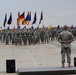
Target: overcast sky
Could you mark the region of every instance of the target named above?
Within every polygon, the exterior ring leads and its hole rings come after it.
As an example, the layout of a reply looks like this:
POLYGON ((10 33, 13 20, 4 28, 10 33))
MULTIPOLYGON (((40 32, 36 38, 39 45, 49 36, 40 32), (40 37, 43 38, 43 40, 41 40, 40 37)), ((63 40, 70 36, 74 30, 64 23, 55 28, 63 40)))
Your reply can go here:
POLYGON ((0 0, 0 26, 3 26, 4 19, 5 17, 5 13, 7 13, 7 19, 9 18, 10 12, 12 12, 12 16, 13 18, 11 26, 12 24, 13 26, 16 25, 16 20, 18 16, 18 12, 20 11, 20 13, 24 12, 25 10, 25 17, 28 11, 31 11, 32 18, 31 22, 33 21, 33 17, 35 12, 37 12, 37 24, 36 22, 35 26, 38 25, 41 12, 42 10, 43 12, 43 22, 44 26, 49 26, 49 25, 53 26, 57 26, 59 24, 62 26, 66 24, 69 26, 71 26, 73 24, 75 27, 76 25, 76 0, 0 0))

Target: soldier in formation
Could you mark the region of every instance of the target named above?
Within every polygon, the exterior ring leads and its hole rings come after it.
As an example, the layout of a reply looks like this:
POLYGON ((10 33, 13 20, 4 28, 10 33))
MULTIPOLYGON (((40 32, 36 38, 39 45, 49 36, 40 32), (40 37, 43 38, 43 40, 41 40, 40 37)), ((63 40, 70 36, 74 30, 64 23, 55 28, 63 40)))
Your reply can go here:
MULTIPOLYGON (((39 43, 39 44, 42 43, 44 43, 42 44, 52 42, 58 40, 58 36, 60 33, 60 31, 61 33, 63 29, 61 28, 62 29, 53 28, 49 28, 49 30, 47 26, 46 29, 44 26, 43 28, 31 29, 32 28, 26 29, 26 28, 23 30, 19 29, 14 31, 15 30, 1 30, 0 33, 0 41, 6 44, 10 44, 18 46, 16 45, 29 45, 34 44, 35 45, 39 43)), ((76 29, 69 29, 70 32, 74 35, 74 39, 76 39, 76 29)))

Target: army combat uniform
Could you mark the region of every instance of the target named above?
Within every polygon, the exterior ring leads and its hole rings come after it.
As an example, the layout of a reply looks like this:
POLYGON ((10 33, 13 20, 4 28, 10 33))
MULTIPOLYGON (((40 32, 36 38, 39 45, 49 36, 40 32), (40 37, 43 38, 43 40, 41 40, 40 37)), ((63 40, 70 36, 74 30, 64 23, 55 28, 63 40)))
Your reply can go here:
MULTIPOLYGON (((64 68, 65 59, 65 55, 67 55, 67 63, 70 64, 71 62, 71 44, 74 40, 74 38, 72 34, 73 33, 68 32, 70 31, 65 30, 61 32, 58 37, 58 42, 61 43, 61 49, 62 61, 62 62, 64 68)), ((69 65, 68 66, 69 68, 69 65)))
POLYGON ((10 32, 6 31, 5 40, 5 44, 8 45, 9 43, 9 33, 10 32))

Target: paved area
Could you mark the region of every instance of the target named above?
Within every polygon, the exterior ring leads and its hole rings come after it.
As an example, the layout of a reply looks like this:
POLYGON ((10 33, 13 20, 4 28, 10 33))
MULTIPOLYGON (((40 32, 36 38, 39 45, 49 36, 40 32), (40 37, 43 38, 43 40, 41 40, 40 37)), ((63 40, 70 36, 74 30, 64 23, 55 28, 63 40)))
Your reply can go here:
MULTIPOLYGON (((48 44, 40 44, 32 45, 20 46, 10 45, 12 44, 8 45, 4 45, 6 44, 0 42, 0 75, 19 75, 16 73, 6 73, 6 60, 13 59, 15 59, 16 63, 16 72, 18 69, 19 68, 34 67, 47 67, 45 66, 49 67, 47 66, 54 67, 56 66, 61 67, 61 60, 60 49, 61 51, 60 45, 56 40, 55 42, 51 42, 48 44)), ((72 66, 74 66, 74 57, 76 57, 76 50, 75 45, 76 47, 76 42, 75 40, 72 44, 72 57, 71 55, 72 61, 72 66)), ((66 66, 67 68, 67 63, 65 64, 66 66)))

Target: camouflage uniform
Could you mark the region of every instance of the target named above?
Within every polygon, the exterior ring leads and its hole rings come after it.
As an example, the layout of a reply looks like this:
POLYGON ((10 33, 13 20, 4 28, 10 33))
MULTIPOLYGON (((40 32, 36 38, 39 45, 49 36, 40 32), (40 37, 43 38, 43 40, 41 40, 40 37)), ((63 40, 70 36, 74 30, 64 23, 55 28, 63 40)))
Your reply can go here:
POLYGON ((36 30, 33 30, 32 33, 32 42, 35 46, 36 42, 36 36, 37 38, 36 33, 37 33, 36 30))
POLYGON ((55 41, 55 30, 53 28, 51 31, 51 41, 55 41))
POLYGON ((0 31, 0 40, 2 43, 2 37, 3 33, 4 32, 0 31))
POLYGON ((5 40, 6 45, 10 44, 9 43, 9 33, 10 32, 6 31, 5 40))
POLYGON ((21 31, 17 31, 17 33, 15 33, 15 44, 18 45, 16 44, 22 45, 22 36, 21 31))
POLYGON ((45 43, 48 43, 49 42, 49 38, 47 37, 49 37, 49 33, 48 29, 45 30, 44 39, 45 43))
POLYGON ((42 43, 44 43, 44 37, 45 33, 43 29, 40 34, 40 38, 42 43))
POLYGON ((41 30, 37 29, 37 38, 36 42, 39 43, 40 43, 40 31, 41 30))
POLYGON ((12 44, 15 44, 15 31, 13 31, 12 30, 11 35, 12 44))
POLYGON ((26 31, 28 32, 26 33, 27 37, 28 44, 31 45, 32 43, 32 33, 30 29, 26 31))
POLYGON ((5 41, 6 31, 4 29, 2 37, 2 41, 4 44, 5 41))
POLYGON ((22 34, 22 38, 24 46, 25 45, 27 44, 27 38, 26 31, 23 31, 22 34))
POLYGON ((59 43, 61 43, 61 51, 62 59, 62 63, 65 63, 65 55, 67 55, 67 63, 71 63, 71 44, 74 40, 74 38, 72 34, 73 33, 68 32, 70 31, 65 30, 63 31, 59 34, 58 39, 59 43))

